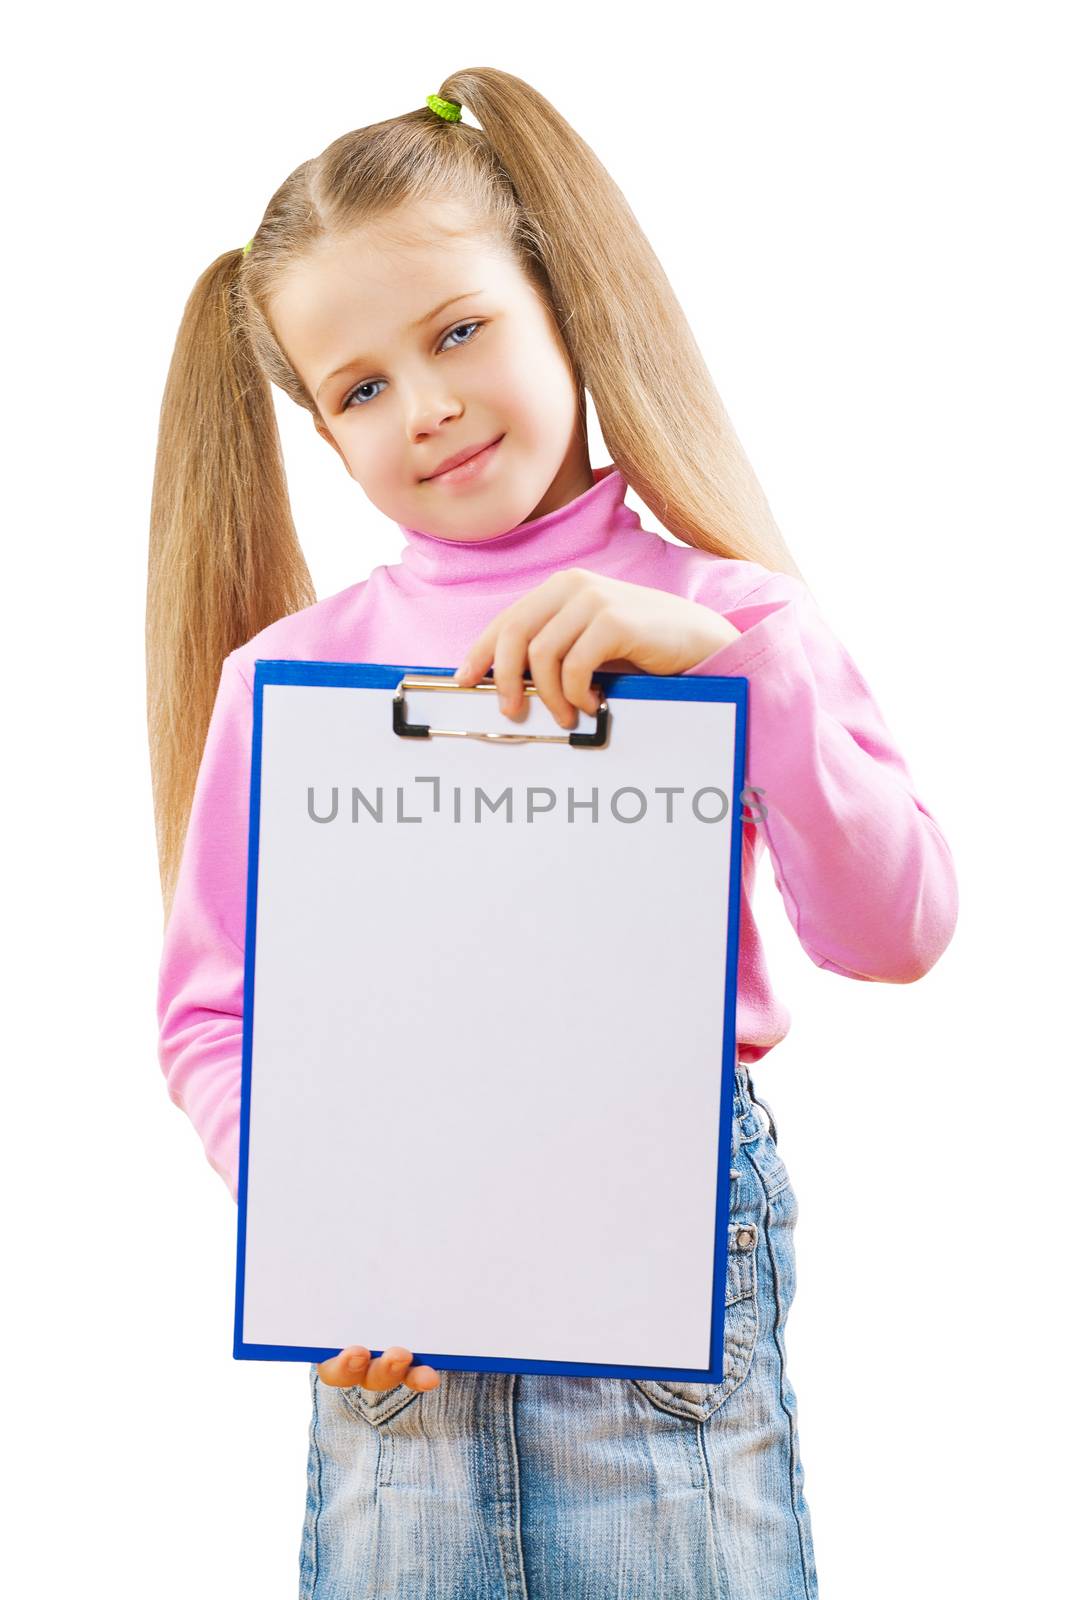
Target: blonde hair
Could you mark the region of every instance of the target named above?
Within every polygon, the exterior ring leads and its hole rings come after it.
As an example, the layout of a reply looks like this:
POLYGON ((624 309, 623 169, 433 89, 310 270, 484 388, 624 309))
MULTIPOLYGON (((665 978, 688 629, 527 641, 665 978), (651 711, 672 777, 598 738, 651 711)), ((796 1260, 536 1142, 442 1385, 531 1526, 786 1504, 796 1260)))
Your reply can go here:
POLYGON ((669 532, 692 547, 799 575, 662 267, 618 187, 593 152, 547 100, 522 80, 503 71, 478 67, 449 76, 439 95, 470 110, 480 125, 444 120, 427 106, 346 134, 292 172, 271 199, 247 253, 237 248, 222 255, 199 277, 184 311, 163 395, 151 510, 146 627, 148 727, 161 884, 168 917, 199 766, 224 658, 271 622, 315 602, 314 589, 293 523, 270 387, 272 382, 314 415, 315 402, 288 361, 268 321, 271 296, 283 274, 326 240, 421 201, 448 199, 479 219, 479 230, 511 252, 554 316, 582 399, 589 390, 611 461, 669 532))

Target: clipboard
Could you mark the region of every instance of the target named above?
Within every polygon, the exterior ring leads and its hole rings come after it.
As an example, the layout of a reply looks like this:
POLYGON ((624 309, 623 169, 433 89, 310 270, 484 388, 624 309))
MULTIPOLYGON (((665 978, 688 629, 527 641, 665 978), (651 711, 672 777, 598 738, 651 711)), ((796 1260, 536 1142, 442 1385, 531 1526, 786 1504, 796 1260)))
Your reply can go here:
POLYGON ((448 668, 398 664, 256 659, 250 785, 234 1359, 318 1362, 359 1341, 375 1355, 397 1343, 440 1371, 528 1372, 721 1383, 729 1273, 740 1268, 728 1234, 747 695, 746 678, 596 672, 599 710, 562 730, 527 677, 522 721, 502 717, 492 677, 460 687, 448 668))

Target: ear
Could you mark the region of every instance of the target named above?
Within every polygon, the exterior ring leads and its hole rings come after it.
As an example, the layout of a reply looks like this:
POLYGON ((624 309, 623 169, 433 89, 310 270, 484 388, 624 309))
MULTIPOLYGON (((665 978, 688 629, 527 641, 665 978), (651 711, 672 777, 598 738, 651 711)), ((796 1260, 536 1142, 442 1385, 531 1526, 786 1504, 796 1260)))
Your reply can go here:
POLYGON ((313 418, 315 429, 332 447, 337 453, 350 477, 353 476, 343 452, 319 414, 315 411, 313 418))

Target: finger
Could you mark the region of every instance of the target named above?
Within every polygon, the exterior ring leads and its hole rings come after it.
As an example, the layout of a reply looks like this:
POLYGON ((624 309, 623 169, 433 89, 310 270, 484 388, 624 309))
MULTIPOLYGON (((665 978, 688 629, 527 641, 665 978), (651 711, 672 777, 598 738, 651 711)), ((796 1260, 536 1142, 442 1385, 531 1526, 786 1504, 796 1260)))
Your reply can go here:
POLYGON ((592 673, 622 650, 622 636, 618 621, 609 610, 600 609, 592 616, 584 630, 575 638, 562 662, 561 677, 563 691, 570 702, 582 706, 594 715, 599 708, 599 695, 592 685, 592 673))
POLYGON ((585 704, 589 696, 575 698, 565 690, 562 678, 562 663, 575 642, 585 630, 597 606, 597 598, 587 592, 576 595, 547 621, 530 643, 528 652, 532 676, 540 696, 558 722, 565 727, 574 727, 577 721, 576 706, 585 704))
POLYGON ((523 698, 519 692, 528 642, 577 588, 587 586, 591 576, 579 569, 564 569, 556 573, 501 612, 472 644, 454 677, 457 682, 467 683, 482 679, 492 665, 495 684, 501 682, 500 639, 505 630, 515 628, 522 636, 522 662, 517 673, 513 665, 505 665, 506 694, 500 697, 501 708, 516 709, 515 697, 521 706, 523 698))
MULTIPOLYGON (((498 687, 500 711, 507 715, 520 715, 525 703, 523 672, 528 660, 531 642, 575 600, 590 608, 597 602, 588 582, 588 575, 573 569, 566 569, 555 574, 518 602, 506 613, 497 637, 493 664, 494 680, 498 687)), ((550 696, 555 692, 556 708, 566 711, 566 701, 560 688, 553 690, 551 662, 546 664, 546 690, 550 696)), ((562 628, 565 635, 568 625, 562 628)))
POLYGON ((438 1372, 430 1366, 421 1364, 412 1367, 404 1381, 408 1387, 421 1392, 437 1387, 440 1381, 438 1372))
POLYGON ((404 1380, 413 1359, 412 1352, 404 1347, 389 1347, 378 1357, 372 1361, 367 1371, 363 1386, 371 1389, 382 1390, 394 1387, 404 1380))
POLYGON ((523 713, 526 700, 524 674, 530 636, 527 623, 516 617, 504 625, 498 634, 493 662, 493 675, 498 694, 499 709, 502 714, 517 717, 523 713))
POLYGON ((482 679, 493 660, 495 649, 496 637, 503 619, 508 613, 501 613, 489 628, 483 631, 467 650, 463 660, 453 675, 456 681, 468 684, 482 679))
POLYGON ((345 1348, 335 1356, 318 1364, 317 1369, 320 1380, 332 1386, 349 1387, 362 1383, 371 1359, 369 1350, 361 1346, 354 1346, 345 1348))

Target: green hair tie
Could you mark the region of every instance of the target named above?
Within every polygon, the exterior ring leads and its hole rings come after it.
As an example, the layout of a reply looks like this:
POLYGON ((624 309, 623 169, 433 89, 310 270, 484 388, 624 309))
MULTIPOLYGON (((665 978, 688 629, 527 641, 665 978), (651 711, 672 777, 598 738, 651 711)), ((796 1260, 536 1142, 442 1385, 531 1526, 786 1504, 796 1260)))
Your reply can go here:
POLYGON ((438 115, 446 120, 457 122, 461 120, 461 105, 442 98, 433 93, 426 97, 426 104, 438 115))
POLYGON ((243 248, 242 256, 247 256, 252 249, 253 239, 250 239, 243 248))

